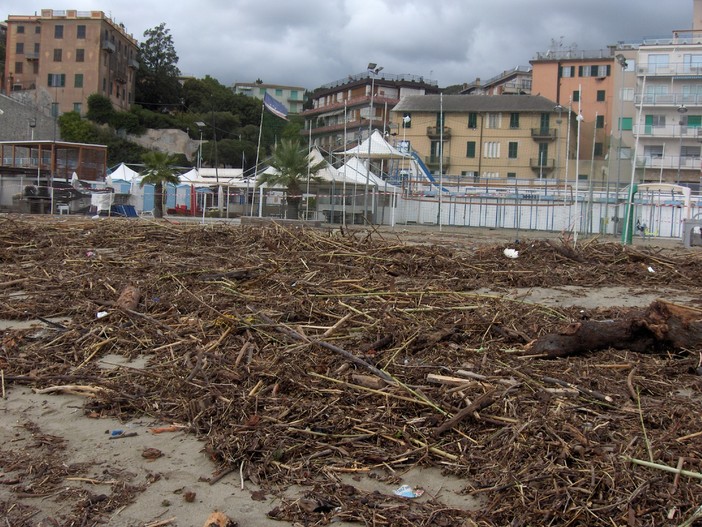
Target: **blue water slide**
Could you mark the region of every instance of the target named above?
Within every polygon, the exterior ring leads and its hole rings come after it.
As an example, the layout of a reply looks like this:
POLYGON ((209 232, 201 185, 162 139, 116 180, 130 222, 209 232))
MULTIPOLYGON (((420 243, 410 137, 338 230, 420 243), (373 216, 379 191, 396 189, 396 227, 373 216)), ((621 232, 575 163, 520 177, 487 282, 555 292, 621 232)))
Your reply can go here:
POLYGON ((438 183, 433 175, 421 159, 421 158, 416 152, 412 151, 411 155, 414 160, 426 179, 430 181, 432 185, 433 185, 445 192, 449 193, 450 191, 446 188, 442 186, 438 183))

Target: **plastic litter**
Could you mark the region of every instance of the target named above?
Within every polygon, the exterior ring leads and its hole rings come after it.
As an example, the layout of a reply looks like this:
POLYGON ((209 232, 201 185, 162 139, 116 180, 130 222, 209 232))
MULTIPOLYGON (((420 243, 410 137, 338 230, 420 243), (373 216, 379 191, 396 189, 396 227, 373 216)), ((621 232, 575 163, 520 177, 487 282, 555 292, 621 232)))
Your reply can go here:
POLYGON ((648 266, 648 271, 651 273, 655 273, 655 270, 650 266, 648 266))
POLYGON ((424 490, 418 487, 414 488, 409 485, 403 485, 393 492, 395 495, 406 498, 417 498, 423 495, 424 490))
POLYGON ((506 257, 514 259, 518 258, 518 256, 519 252, 517 250, 509 248, 505 248, 503 252, 506 257))
POLYGON ((109 313, 106 311, 99 311, 98 313, 97 311, 96 318, 100 319, 108 315, 109 313))

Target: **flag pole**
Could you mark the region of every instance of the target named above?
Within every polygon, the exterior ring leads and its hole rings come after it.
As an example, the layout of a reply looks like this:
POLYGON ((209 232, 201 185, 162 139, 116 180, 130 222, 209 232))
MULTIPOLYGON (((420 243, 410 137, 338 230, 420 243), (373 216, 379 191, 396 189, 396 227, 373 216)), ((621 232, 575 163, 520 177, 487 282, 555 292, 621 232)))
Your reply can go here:
MULTIPOLYGON (((263 122, 263 117, 265 110, 265 105, 262 101, 260 124, 259 127, 259 131, 257 147, 255 164, 254 169, 254 183, 256 186, 257 180, 257 176, 259 160, 259 155, 261 143, 263 122)), ((253 216, 254 205, 255 197, 255 191, 252 196, 252 199, 250 211, 250 215, 253 216)))

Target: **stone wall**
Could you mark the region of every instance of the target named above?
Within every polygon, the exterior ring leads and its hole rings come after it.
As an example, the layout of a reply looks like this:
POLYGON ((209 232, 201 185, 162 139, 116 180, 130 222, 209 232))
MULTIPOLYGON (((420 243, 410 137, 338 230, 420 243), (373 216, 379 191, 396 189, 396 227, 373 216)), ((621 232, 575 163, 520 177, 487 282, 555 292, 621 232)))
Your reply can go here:
POLYGON ((31 103, 31 98, 19 100, 0 94, 0 141, 20 141, 32 139, 32 130, 34 133, 34 140, 60 140, 60 130, 57 122, 51 115, 39 111, 37 106, 31 103), (31 124, 36 122, 36 126, 32 129, 31 124))

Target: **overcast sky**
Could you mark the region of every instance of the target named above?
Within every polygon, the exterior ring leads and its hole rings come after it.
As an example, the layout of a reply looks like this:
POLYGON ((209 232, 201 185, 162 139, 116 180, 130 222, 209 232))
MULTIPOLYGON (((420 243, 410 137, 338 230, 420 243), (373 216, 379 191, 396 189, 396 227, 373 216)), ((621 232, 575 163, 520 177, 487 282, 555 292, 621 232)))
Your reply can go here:
POLYGON ((210 75, 226 85, 262 79, 265 83, 301 86, 310 89, 365 71, 369 61, 383 66, 385 73, 422 75, 437 81, 441 87, 473 81, 477 76, 484 80, 516 66, 527 66, 535 54, 559 46, 584 50, 602 49, 619 41, 638 42, 647 37, 670 37, 673 30, 692 28, 693 0, 580 0, 573 2, 558 0, 192 0, 114 0, 110 1, 70 0, 67 5, 53 5, 45 0, 3 0, 1 17, 13 14, 31 15, 43 8, 89 10, 102 10, 141 42, 144 31, 164 22, 172 35, 182 73, 199 77, 210 75))

